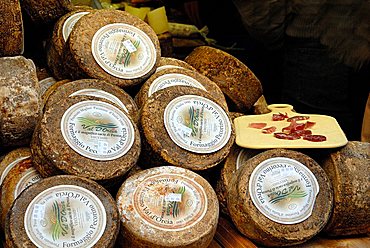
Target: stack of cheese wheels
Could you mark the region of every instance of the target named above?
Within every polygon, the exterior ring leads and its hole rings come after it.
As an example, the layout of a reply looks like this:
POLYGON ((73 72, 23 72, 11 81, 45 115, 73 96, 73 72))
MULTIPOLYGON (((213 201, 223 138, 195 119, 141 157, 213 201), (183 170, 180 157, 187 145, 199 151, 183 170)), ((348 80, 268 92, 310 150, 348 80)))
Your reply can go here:
POLYGON ((65 71, 64 59, 63 59, 65 51, 65 45, 70 33, 73 28, 75 24, 82 16, 87 14, 93 11, 92 9, 86 6, 87 7, 79 7, 72 11, 66 14, 59 19, 54 26, 53 33, 47 48, 47 63, 54 77, 58 80, 67 79, 69 76, 68 72, 65 71))
POLYGON ((313 159, 302 153, 294 151, 281 149, 273 149, 261 153, 246 161, 233 176, 229 185, 227 203, 231 218, 239 231, 258 244, 266 246, 285 246, 303 243, 316 235, 322 230, 329 219, 333 205, 333 194, 330 182, 325 172, 313 159))
MULTIPOLYGON (((40 181, 41 180, 41 176, 33 167, 31 158, 29 148, 21 148, 29 154, 25 159, 15 158, 17 159, 10 164, 14 164, 13 165, 5 177, 1 184, 0 189, 0 220, 1 226, 0 226, 4 231, 6 221, 6 217, 9 210, 14 201, 18 196, 21 192, 31 185, 40 181)), ((14 156, 14 153, 18 154, 18 148, 17 150, 10 152, 7 159, 14 156)))
POLYGON ((227 110, 223 107, 217 104, 212 95, 203 90, 197 88, 184 86, 173 86, 156 92, 147 101, 142 108, 140 120, 143 142, 143 151, 140 159, 140 163, 143 167, 167 165, 173 165, 193 170, 201 171, 213 167, 218 164, 227 156, 234 141, 235 133, 227 110))
POLYGON ((73 28, 67 41, 66 62, 71 76, 75 79, 88 77, 93 78, 102 79, 122 87, 132 86, 141 83, 155 71, 161 55, 158 38, 150 26, 140 19, 124 11, 116 10, 98 10, 89 14, 82 16, 73 28))
POLYGON ((207 181, 197 174, 189 170, 177 167, 169 166, 164 166, 145 170, 134 175, 129 178, 123 183, 118 192, 116 199, 121 220, 120 247, 134 247, 138 248, 149 247, 157 248, 168 247, 190 248, 207 247, 211 242, 216 231, 219 213, 218 201, 213 189, 207 181))
POLYGON ((22 7, 25 11, 30 17, 32 21, 38 24, 52 24, 61 17, 68 12, 73 9, 73 5, 70 0, 22 0, 22 7))
POLYGON ((6 57, 0 58, 0 142, 0 146, 19 146, 28 144, 37 121, 41 112, 41 106, 40 89, 35 66, 32 60, 19 56, 14 57, 6 57))
POLYGON ((21 9, 20 4, 20 0, 9 0, 5 1, 0 1, 0 18, 1 22, 0 29, 0 57, 4 56, 8 56, 19 55, 23 53, 24 46, 24 42, 23 23, 21 9))
POLYGON ((219 87, 205 76, 195 71, 190 70, 182 68, 168 68, 166 69, 162 69, 151 76, 142 86, 140 90, 136 96, 135 95, 135 100, 139 108, 143 106, 150 96, 157 91, 173 86, 180 85, 198 88, 206 91, 212 95, 216 100, 217 98, 217 103, 227 109, 227 105, 226 100, 223 93, 219 87))
POLYGON ((196 69, 184 61, 182 60, 170 57, 161 57, 156 70, 157 72, 163 69, 176 68, 183 68, 191 70, 196 71, 196 69))
POLYGON ((185 59, 185 61, 196 69, 201 73, 214 81, 229 98, 233 106, 229 105, 229 108, 234 111, 245 112, 249 110, 262 94, 262 87, 260 81, 246 65, 231 55, 221 50, 207 46, 201 46, 194 49, 185 59))
POLYGON ((23 191, 15 201, 8 215, 8 221, 6 229, 6 243, 8 247, 106 247, 110 248, 114 246, 119 230, 119 218, 116 203, 112 197, 102 186, 91 180, 75 176, 67 175, 62 175, 43 179, 42 181, 32 185, 23 191))
POLYGON ((52 106, 62 98, 78 96, 94 96, 100 98, 105 99, 115 104, 125 111, 135 122, 137 122, 139 113, 138 112, 138 108, 135 102, 131 96, 123 90, 117 86, 106 82, 102 80, 94 79, 83 79, 69 82, 62 81, 58 84, 51 88, 47 96, 46 103, 48 106, 52 106))
POLYGON ((369 234, 370 230, 370 186, 369 182, 370 168, 370 143, 366 142, 350 141, 346 146, 330 154, 323 163, 322 165, 333 185, 334 195, 334 205, 333 212, 329 221, 324 230, 326 234, 333 236, 350 235, 369 234))
POLYGON ((120 182, 126 172, 135 165, 140 153, 141 147, 140 135, 136 125, 125 111, 107 99, 86 95, 79 96, 65 97, 54 103, 45 107, 43 116, 38 126, 35 131, 31 144, 31 149, 34 160, 34 165, 41 175, 45 177, 57 174, 71 174, 89 178, 98 181, 108 187, 120 182))

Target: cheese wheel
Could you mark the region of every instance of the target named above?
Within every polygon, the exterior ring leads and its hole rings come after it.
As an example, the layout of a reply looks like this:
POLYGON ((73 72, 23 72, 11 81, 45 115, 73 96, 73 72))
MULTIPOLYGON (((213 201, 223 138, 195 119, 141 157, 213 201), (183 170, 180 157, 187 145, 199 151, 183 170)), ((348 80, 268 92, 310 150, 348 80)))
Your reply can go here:
POLYGON ((284 246, 300 244, 315 236, 322 230, 329 219, 333 205, 333 191, 329 179, 324 171, 315 160, 299 152, 281 149, 273 149, 261 153, 248 160, 233 176, 228 189, 227 203, 231 218, 239 231, 258 244, 265 246, 284 246))
POLYGON ((93 96, 110 101, 118 106, 126 112, 136 123, 138 118, 138 108, 135 102, 131 96, 123 90, 117 86, 109 83, 102 80, 92 79, 83 79, 74 81, 71 82, 61 83, 50 89, 50 92, 48 92, 48 99, 46 100, 48 107, 53 105, 62 98, 87 95, 85 96, 93 96))
POLYGON ((119 217, 116 204, 111 195, 101 186, 95 182, 88 179, 75 176, 63 175, 43 179, 38 183, 32 185, 23 191, 15 201, 8 215, 8 221, 6 229, 6 242, 8 247, 108 247, 113 247, 118 235, 119 227, 119 217))
POLYGON ((322 165, 333 185, 334 195, 334 205, 333 212, 329 221, 324 230, 327 235, 334 236, 370 234, 370 187, 369 183, 370 167, 370 142, 349 141, 346 146, 331 153, 324 161, 322 165))
MULTIPOLYGON (((76 97, 62 99, 51 106, 46 108, 41 121, 38 135, 41 153, 41 166, 46 168, 39 169, 35 162, 35 167, 43 175, 49 172, 54 172, 61 171, 65 174, 77 175, 98 181, 108 187, 118 183, 129 169, 135 165, 140 153, 140 136, 136 126, 128 115, 123 110, 104 99, 100 99, 90 96, 74 96, 76 97), (47 162, 42 165, 42 161, 47 162)), ((31 154, 38 156, 40 153, 38 149, 31 154)), ((33 150, 35 146, 30 147, 33 150)))
POLYGON ((47 47, 47 63, 53 75, 57 80, 61 80, 69 78, 69 74, 66 70, 64 61, 63 59, 64 57, 66 40, 68 39, 69 35, 75 24, 82 16, 87 14, 94 10, 90 8, 81 6, 66 14, 59 18, 54 27, 53 31, 52 36, 47 47))
POLYGON ((93 78, 102 79, 122 87, 132 86, 141 83, 155 71, 161 54, 158 38, 149 25, 137 17, 120 10, 98 10, 80 18, 74 27, 67 41, 66 63, 69 71, 73 79, 84 78, 93 78))
POLYGON ((27 158, 19 162, 12 168, 4 179, 0 189, 0 213, 1 227, 4 231, 6 221, 6 217, 9 210, 14 201, 22 191, 31 185, 41 180, 40 174, 34 169, 32 165, 32 161, 30 157, 27 158))
POLYGON ((208 247, 216 231, 219 213, 218 202, 214 191, 207 181, 197 174, 189 170, 177 167, 169 166, 163 166, 145 170, 134 175, 129 178, 123 183, 118 192, 116 199, 121 221, 121 237, 124 237, 120 247, 151 247, 155 248, 170 247, 188 248, 193 247, 208 247))
POLYGON ((208 93, 200 89, 184 86, 173 86, 154 93, 142 108, 140 122, 142 131, 143 145, 143 151, 140 160, 140 165, 144 167, 158 166, 168 164, 199 171, 208 169, 217 165, 227 156, 234 141, 235 135, 234 128, 229 117, 228 111, 216 103, 217 101, 208 93))
POLYGON ((20 56, 14 57, 6 57, 0 58, 0 142, 0 146, 17 146, 28 145, 35 126, 41 112, 40 88, 36 73, 36 69, 33 61, 20 56))
POLYGON ((0 57, 9 56, 19 55, 23 53, 24 47, 24 42, 23 23, 20 2, 19 0, 9 0, 5 1, 0 1, 0 18, 1 22, 0 29, 0 57))
POLYGON ((163 69, 176 68, 183 68, 191 70, 196 71, 196 69, 184 61, 182 60, 170 57, 161 57, 157 68, 156 71, 157 72, 163 69))
POLYGON ((54 22, 67 13, 74 7, 70 0, 22 0, 22 7, 29 16, 34 23, 41 24, 54 24, 54 22))
POLYGON ((229 105, 229 108, 234 111, 245 112, 249 110, 262 94, 262 87, 260 82, 254 74, 246 65, 236 58, 229 54, 221 50, 207 46, 201 46, 194 49, 185 59, 186 62, 195 68, 201 73, 214 81, 229 98, 234 106, 229 105))
POLYGON ((163 69, 153 74, 142 86, 140 90, 136 96, 135 95, 135 100, 140 109, 144 104, 153 93, 168 87, 177 86, 181 85, 186 86, 198 88, 204 90, 212 95, 216 99, 218 104, 222 105, 223 107, 227 109, 227 105, 226 100, 223 93, 219 87, 213 82, 203 75, 197 72, 182 68, 166 68, 168 69, 163 69))

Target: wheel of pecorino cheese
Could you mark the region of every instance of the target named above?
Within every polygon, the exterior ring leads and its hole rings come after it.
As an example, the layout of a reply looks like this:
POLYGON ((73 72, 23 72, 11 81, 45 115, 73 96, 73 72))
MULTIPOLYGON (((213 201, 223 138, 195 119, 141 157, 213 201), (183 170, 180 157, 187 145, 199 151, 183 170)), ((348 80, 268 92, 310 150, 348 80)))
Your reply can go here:
POLYGON ((75 96, 65 98, 46 108, 38 128, 35 132, 36 142, 31 147, 33 156, 37 156, 41 155, 37 164, 35 161, 35 167, 41 174, 50 176, 60 171, 64 174, 76 175, 88 178, 99 182, 108 187, 120 182, 126 172, 135 165, 140 153, 141 147, 140 135, 136 125, 124 110, 107 100, 98 98, 91 96, 75 96))
POLYGON ((17 146, 28 145, 37 121, 41 113, 41 105, 40 88, 36 72, 36 68, 32 60, 24 58, 23 56, 17 56, 13 57, 4 57, 0 58, 0 142, 0 146, 17 146))
POLYGON ((219 213, 218 201, 214 191, 208 182, 203 178, 197 174, 189 170, 182 168, 170 166, 163 166, 145 170, 130 177, 122 184, 117 194, 116 200, 121 220, 120 243, 120 247, 132 247, 141 248, 148 247, 159 248, 170 247, 189 248, 208 247, 211 242, 216 231, 219 213))
POLYGON ((201 46, 194 49, 185 59, 185 61, 196 69, 201 73, 209 78, 219 86, 224 93, 224 94, 228 96, 234 106, 229 106, 230 110, 242 112, 244 113, 249 110, 262 94, 262 86, 259 80, 247 66, 235 57, 219 49, 207 46, 201 46))
POLYGON ((0 1, 0 18, 1 22, 0 29, 0 57, 6 56, 10 56, 19 55, 23 53, 24 47, 24 39, 23 22, 20 3, 20 0, 8 0, 6 1, 0 1))
POLYGON ((357 235, 370 233, 370 186, 369 182, 370 168, 370 142, 349 141, 345 147, 331 153, 324 161, 322 165, 333 185, 334 195, 334 203, 333 212, 329 221, 324 230, 327 235, 334 236, 357 235))
POLYGON ((168 68, 166 69, 162 69, 151 76, 142 86, 140 90, 136 96, 135 95, 135 100, 139 108, 143 106, 144 104, 153 93, 168 87, 176 86, 177 85, 181 85, 198 88, 206 91, 212 95, 216 99, 218 104, 219 104, 227 109, 227 105, 226 100, 223 93, 219 87, 205 76, 195 71, 190 70, 183 68, 168 68))
POLYGON ((153 30, 148 24, 136 17, 124 11, 123 10, 97 10, 80 18, 73 28, 67 41, 66 57, 65 58, 68 69, 73 79, 86 78, 93 78, 102 79, 122 87, 126 87, 136 85, 142 82, 152 74, 155 70, 159 61, 161 53, 158 38, 153 30))
POLYGON ((44 178, 43 180, 38 183, 32 185, 23 191, 15 201, 8 215, 8 222, 6 228, 6 243, 8 247, 102 247, 113 248, 119 232, 119 218, 116 203, 108 191, 94 181, 81 177, 66 175, 44 178))
POLYGON ((198 88, 183 86, 173 86, 154 93, 143 106, 141 112, 140 122, 143 141, 143 151, 140 160, 140 166, 147 167, 158 166, 168 164, 199 171, 208 169, 217 165, 227 156, 234 141, 235 133, 227 110, 217 104, 212 95, 198 88))
POLYGON ((316 161, 304 154, 296 151, 280 149, 273 149, 261 153, 248 160, 233 176, 229 185, 227 202, 230 215, 238 230, 256 243, 265 246, 286 246, 299 244, 305 242, 319 233, 328 221, 333 207, 333 192, 330 181, 325 172, 316 161))
POLYGON ((88 7, 81 7, 76 8, 68 13, 59 18, 54 27, 52 35, 47 47, 47 63, 53 75, 57 80, 61 80, 69 78, 69 74, 66 70, 64 61, 65 45, 70 33, 74 26, 77 21, 84 15, 89 13, 94 10, 88 7))
POLYGON ((196 69, 184 61, 182 60, 170 57, 161 57, 157 67, 156 72, 157 72, 163 69, 174 68, 183 68, 191 70, 196 71, 196 69))

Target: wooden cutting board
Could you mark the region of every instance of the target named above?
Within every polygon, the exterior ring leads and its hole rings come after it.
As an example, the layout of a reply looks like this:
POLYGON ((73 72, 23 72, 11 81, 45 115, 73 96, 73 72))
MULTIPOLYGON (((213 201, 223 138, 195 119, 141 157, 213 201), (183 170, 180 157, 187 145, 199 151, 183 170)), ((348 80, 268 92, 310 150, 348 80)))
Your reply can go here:
POLYGON ((313 114, 302 114, 294 112, 293 106, 286 104, 272 104, 267 107, 272 111, 270 113, 259 115, 248 115, 239 117, 234 120, 236 135, 236 144, 242 147, 256 149, 285 148, 331 148, 340 147, 346 145, 348 141, 344 133, 335 118, 330 116, 313 114), (308 120, 297 121, 297 123, 305 123, 306 121, 315 122, 315 125, 311 128, 312 134, 323 135, 326 137, 326 141, 320 142, 315 142, 304 140, 303 138, 295 140, 278 139, 272 134, 266 134, 262 133, 262 129, 258 129, 249 127, 249 123, 266 123, 267 127, 276 126, 276 132, 281 132, 283 128, 289 126, 290 123, 286 119, 282 121, 272 121, 273 114, 277 114, 279 113, 286 113, 288 117, 299 116, 309 116, 308 120))

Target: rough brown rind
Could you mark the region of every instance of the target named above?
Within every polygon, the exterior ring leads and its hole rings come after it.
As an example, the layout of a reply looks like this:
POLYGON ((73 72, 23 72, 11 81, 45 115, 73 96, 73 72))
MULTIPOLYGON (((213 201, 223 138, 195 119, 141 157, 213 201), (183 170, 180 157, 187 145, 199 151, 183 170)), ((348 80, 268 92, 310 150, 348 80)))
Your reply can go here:
POLYGON ((149 89, 153 82, 158 78, 164 75, 169 74, 179 74, 183 75, 188 76, 198 81, 206 90, 209 93, 216 99, 217 99, 217 103, 227 109, 227 105, 226 100, 223 93, 216 83, 215 83, 210 80, 205 76, 195 71, 190 70, 183 68, 170 68, 166 69, 163 69, 153 74, 142 86, 139 92, 135 97, 135 101, 140 109, 143 106, 145 102, 147 102, 149 97, 148 95, 149 89))
POLYGON ((124 11, 116 10, 109 10, 99 10, 82 17, 76 24, 73 29, 67 42, 66 57, 68 68, 73 79, 86 78, 95 78, 104 80, 122 87, 127 87, 136 85, 142 82, 147 78, 155 71, 161 55, 158 37, 149 25, 140 19, 124 11), (139 78, 128 79, 124 79, 113 76, 106 72, 98 65, 93 56, 91 50, 92 38, 99 29, 104 26, 113 23, 125 23, 133 26, 145 32, 150 38, 153 43, 156 50, 156 62, 152 69, 145 75, 139 78))
POLYGON ((35 126, 41 112, 40 87, 37 77, 35 65, 32 61, 21 56, 14 57, 6 57, 0 58, 0 114, 0 146, 17 146, 28 145, 35 126))
POLYGON ((59 185, 76 185, 87 189, 96 195, 102 202, 105 208, 107 217, 106 228, 101 239, 93 247, 113 247, 118 235, 119 229, 119 221, 120 221, 115 201, 109 193, 100 185, 88 179, 75 176, 64 175, 62 176, 57 176, 44 179, 39 183, 32 185, 21 193, 21 195, 17 198, 9 212, 7 225, 6 228, 6 243, 8 247, 36 247, 28 237, 25 229, 24 220, 25 212, 32 199, 45 190, 51 187, 59 185))
POLYGON ((46 90, 42 95, 41 97, 42 101, 43 109, 50 95, 59 87, 64 84, 68 82, 70 82, 70 80, 66 79, 64 80, 58 81, 56 82, 46 89, 46 90))
POLYGON ((24 46, 23 23, 20 2, 19 0, 8 0, 6 1, 0 1, 0 57, 6 56, 10 56, 19 55, 23 53, 24 46))
POLYGON ((257 155, 247 161, 233 176, 229 185, 227 202, 230 215, 238 230, 256 243, 266 246, 285 246, 299 244, 304 242, 313 237, 321 231, 329 219, 333 205, 333 190, 329 179, 323 169, 311 158, 299 152, 281 149, 272 149, 257 155), (248 188, 250 176, 257 165, 267 159, 274 157, 284 157, 293 159, 302 163, 314 174, 318 182, 320 189, 315 201, 314 207, 310 216, 305 220, 296 224, 282 224, 272 221, 261 213, 255 206, 251 199, 248 188))
MULTIPOLYGON (((218 202, 214 191, 206 180, 192 171, 181 168, 170 166, 163 166, 142 171, 133 175, 124 182, 117 193, 116 199, 121 219, 121 229, 120 236, 122 240, 121 247, 133 247, 142 248, 146 247, 161 248, 167 247, 192 248, 207 247, 211 242, 217 227, 219 212, 218 202), (148 224, 142 220, 133 207, 133 195, 136 188, 147 178, 151 176, 164 174, 172 174, 183 175, 198 183, 204 189, 207 200, 207 210, 204 216, 194 226, 181 230, 167 231, 148 224)), ((184 209, 186 206, 182 206, 184 209)))
POLYGON ((327 235, 334 236, 357 235, 370 233, 370 186, 369 182, 370 168, 370 143, 355 141, 350 141, 346 146, 330 154, 324 161, 322 165, 333 185, 334 193, 334 206, 332 215, 324 230, 327 235))
POLYGON ((71 106, 79 102, 86 100, 95 100, 107 102, 113 105, 113 104, 103 99, 99 99, 95 97, 85 96, 77 96, 75 97, 62 99, 51 106, 47 107, 41 120, 39 133, 40 147, 42 153, 48 162, 51 162, 53 166, 67 174, 82 176, 94 180, 98 181, 103 184, 109 186, 118 182, 129 169, 134 166, 139 156, 141 149, 141 144, 139 132, 135 124, 133 122, 134 132, 134 142, 130 150, 121 157, 113 160, 103 161, 94 160, 83 156, 74 151, 66 142, 61 132, 60 125, 61 119, 65 111, 71 106))
POLYGON ((65 47, 66 43, 63 37, 63 26, 66 20, 73 15, 80 12, 90 12, 93 10, 86 6, 84 7, 80 6, 74 8, 74 10, 64 15, 60 18, 58 20, 54 26, 54 30, 53 31, 52 36, 47 47, 47 63, 54 77, 58 80, 69 78, 69 73, 65 70, 66 68, 64 59, 65 47))
MULTIPOLYGON (((217 102, 210 94, 200 89, 184 86, 173 86, 154 93, 143 106, 141 111, 140 124, 143 142, 143 150, 139 164, 145 168, 162 165, 172 165, 198 171, 208 169, 217 165, 227 156, 234 141, 235 137, 235 133, 233 125, 231 125, 231 135, 229 140, 223 148, 215 152, 206 154, 195 153, 184 149, 176 145, 174 141, 169 136, 164 125, 163 117, 165 108, 171 100, 183 95, 195 95, 202 96, 211 100, 217 102)), ((228 111, 221 106, 227 114, 228 116, 228 111)))
POLYGON ((239 111, 244 113, 249 110, 262 94, 262 87, 260 82, 250 69, 238 59, 227 53, 218 49, 207 46, 201 46, 194 49, 185 59, 186 62, 195 68, 201 73, 209 78, 218 85, 221 89, 230 99, 235 106, 235 110, 233 106, 229 106, 229 109, 235 111, 239 111))
POLYGON ((175 67, 173 68, 180 67, 191 70, 196 71, 196 69, 187 63, 185 61, 170 57, 161 57, 158 65, 157 70, 158 71, 164 68, 168 68, 175 67))

